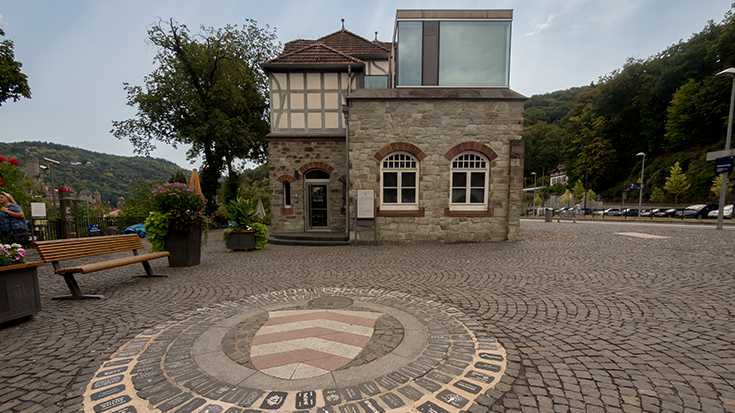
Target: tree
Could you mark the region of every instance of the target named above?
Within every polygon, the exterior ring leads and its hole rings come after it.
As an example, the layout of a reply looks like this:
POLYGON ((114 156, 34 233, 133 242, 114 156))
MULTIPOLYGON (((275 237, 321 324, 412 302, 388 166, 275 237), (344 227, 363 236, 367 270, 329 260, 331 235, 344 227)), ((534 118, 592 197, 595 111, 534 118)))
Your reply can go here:
POLYGON ((125 195, 125 202, 121 209, 120 214, 122 216, 139 217, 146 217, 153 208, 150 198, 152 191, 158 186, 163 183, 160 179, 158 183, 145 180, 141 178, 133 185, 125 195))
POLYGON ((581 203, 585 193, 585 189, 583 184, 581 180, 578 180, 575 184, 572 189, 576 203, 581 203))
POLYGON ((192 35, 187 27, 172 20, 168 22, 160 21, 148 30, 148 40, 159 49, 154 59, 159 67, 144 79, 145 86, 134 86, 124 83, 129 106, 138 108, 136 118, 123 121, 113 121, 113 134, 117 139, 128 138, 134 146, 137 153, 148 155, 155 147, 154 140, 173 145, 189 143, 192 147, 187 155, 190 160, 202 153, 205 162, 200 172, 203 193, 208 200, 207 213, 216 210, 214 203, 221 174, 226 168, 230 177, 237 174, 234 163, 236 159, 249 160, 258 163, 267 160, 267 145, 265 137, 269 130, 267 91, 267 79, 258 64, 275 56, 280 49, 275 32, 268 27, 259 29, 256 22, 248 19, 242 28, 228 25, 221 29, 201 27, 200 32, 192 35))
MULTIPOLYGON (((710 188, 710 192, 714 194, 718 199, 721 191, 722 179, 722 174, 716 174, 712 181, 712 184, 710 188)), ((726 188, 726 193, 732 193, 733 191, 732 181, 728 180, 726 188)))
POLYGON ((18 166, 18 162, 15 158, 6 159, 0 156, 0 191, 7 192, 12 195, 17 204, 23 208, 27 217, 30 217, 30 202, 38 202, 40 197, 31 195, 35 188, 30 180, 23 176, 25 172, 18 166))
MULTIPOLYGON (((12 98, 14 102, 18 101, 22 97, 31 99, 31 91, 27 81, 27 76, 21 72, 22 64, 14 59, 13 41, 7 39, 0 42, 0 106, 7 100, 12 98)), ((5 37, 4 31, 0 28, 0 36, 5 37)))
POLYGON ((591 189, 590 189, 586 192, 585 196, 588 201, 588 204, 589 205, 591 205, 589 202, 590 201, 594 200, 597 196, 597 194, 591 189))
POLYGON ((188 184, 187 178, 186 177, 182 169, 180 167, 179 169, 172 173, 171 178, 167 181, 170 183, 181 183, 188 184))
POLYGON ((665 199, 665 194, 663 189, 659 187, 654 187, 649 199, 650 199, 650 201, 660 205, 665 199))
POLYGON ((678 201, 678 196, 684 193, 689 189, 691 185, 687 181, 686 175, 682 171, 678 161, 671 168, 669 177, 666 178, 666 182, 664 186, 665 190, 675 196, 675 208, 677 207, 678 201))
POLYGON ((574 200, 574 198, 572 193, 570 190, 566 190, 562 196, 560 197, 560 201, 562 202, 566 202, 567 204, 568 207, 570 203, 570 202, 574 200))

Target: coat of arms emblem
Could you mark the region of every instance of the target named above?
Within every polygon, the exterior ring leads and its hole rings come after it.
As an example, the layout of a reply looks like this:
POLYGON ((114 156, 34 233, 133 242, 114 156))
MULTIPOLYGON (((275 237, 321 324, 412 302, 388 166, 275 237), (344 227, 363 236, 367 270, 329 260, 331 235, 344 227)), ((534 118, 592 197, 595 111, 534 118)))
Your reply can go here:
POLYGON ((284 379, 302 379, 320 376, 336 370, 346 365, 359 355, 372 337, 376 320, 384 314, 376 312, 339 310, 284 310, 269 312, 269 319, 258 331, 251 342, 250 357, 253 366, 262 372, 272 376, 284 379))

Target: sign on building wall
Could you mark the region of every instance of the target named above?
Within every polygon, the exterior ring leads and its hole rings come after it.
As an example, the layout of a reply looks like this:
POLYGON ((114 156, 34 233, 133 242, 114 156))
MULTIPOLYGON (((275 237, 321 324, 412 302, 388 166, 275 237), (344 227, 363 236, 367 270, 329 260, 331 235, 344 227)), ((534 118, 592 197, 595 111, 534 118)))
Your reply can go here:
POLYGON ((374 209, 374 190, 357 190, 357 219, 371 219, 375 218, 374 209))

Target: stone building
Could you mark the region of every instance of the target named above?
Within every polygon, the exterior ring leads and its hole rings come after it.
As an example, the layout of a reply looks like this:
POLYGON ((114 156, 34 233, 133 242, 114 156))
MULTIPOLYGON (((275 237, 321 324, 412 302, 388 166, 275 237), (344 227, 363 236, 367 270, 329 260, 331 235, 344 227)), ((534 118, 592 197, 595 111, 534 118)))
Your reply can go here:
POLYGON ((377 237, 381 244, 424 241, 459 242, 517 240, 521 202, 523 159, 522 127, 524 97, 509 88, 510 34, 512 10, 397 10, 393 42, 371 41, 344 29, 315 40, 295 40, 287 43, 281 55, 261 65, 270 78, 272 132, 268 135, 272 232, 342 231, 347 238, 372 239, 373 227, 354 226, 356 191, 370 190, 375 197, 377 237))

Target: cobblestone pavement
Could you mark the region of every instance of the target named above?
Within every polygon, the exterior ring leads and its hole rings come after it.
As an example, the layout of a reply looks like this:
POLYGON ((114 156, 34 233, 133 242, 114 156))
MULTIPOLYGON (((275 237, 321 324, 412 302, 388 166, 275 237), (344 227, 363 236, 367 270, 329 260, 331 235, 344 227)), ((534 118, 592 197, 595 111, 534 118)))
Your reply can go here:
POLYGON ((222 248, 219 231, 213 231, 201 266, 184 269, 167 268, 165 259, 152 262, 155 272, 168 274, 168 278, 130 278, 142 270, 131 266, 77 277, 83 293, 106 295, 102 301, 52 301, 50 297, 67 293, 62 277, 53 275, 49 264, 39 268, 43 310, 28 321, 0 328, 0 411, 46 412, 82 410, 85 393, 100 369, 125 346, 149 330, 201 309, 282 291, 325 288, 379 290, 401 293, 459 310, 484 327, 507 352, 507 366, 498 383, 462 408, 470 412, 505 411, 639 412, 735 411, 735 319, 733 311, 735 253, 731 248, 735 232, 708 228, 655 225, 522 221, 520 242, 451 245, 431 244, 369 247, 303 247, 268 245, 264 251, 231 253, 222 248))

